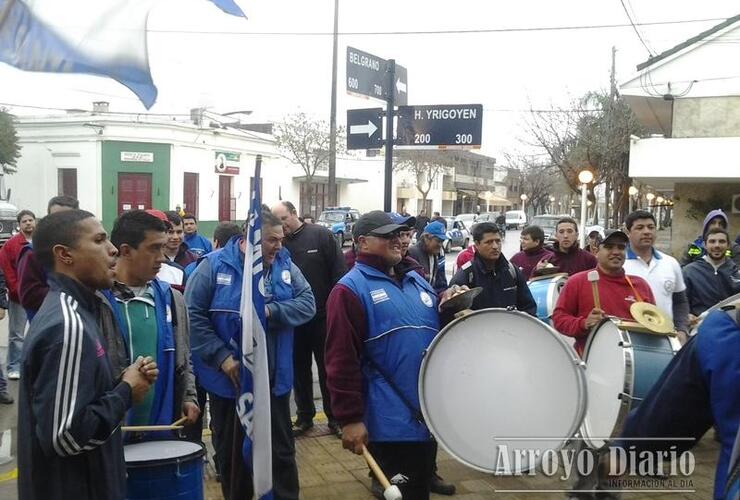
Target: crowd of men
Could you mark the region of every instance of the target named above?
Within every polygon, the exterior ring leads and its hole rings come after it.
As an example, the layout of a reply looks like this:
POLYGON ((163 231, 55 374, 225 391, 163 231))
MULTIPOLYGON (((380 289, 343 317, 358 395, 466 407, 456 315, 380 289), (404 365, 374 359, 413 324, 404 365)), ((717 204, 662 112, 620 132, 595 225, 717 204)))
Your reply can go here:
MULTIPOLYGON (((627 215, 623 229, 589 235, 588 249, 579 248, 577 222, 568 216, 557 222, 553 243, 546 242, 542 228, 530 225, 521 232, 521 251, 509 259, 503 255, 503 236, 499 225, 486 221, 472 226, 473 246, 459 254, 451 281, 447 281, 443 248, 447 225, 443 218, 371 211, 354 223, 352 248, 343 253, 330 231, 301 216, 289 200, 262 209, 262 248, 269 373, 274 497, 297 500, 300 491, 294 439, 314 427, 313 362, 317 365, 322 402, 330 430, 341 438, 345 448, 360 455, 366 445, 407 499, 428 499, 430 492, 453 496, 456 488, 436 474, 437 444, 421 417, 417 383, 422 356, 433 339, 454 317, 440 306, 462 291, 482 287, 470 309, 505 308, 535 315, 537 306, 527 283, 531 278, 558 272, 569 275, 551 318, 555 330, 574 339, 576 351, 581 355, 590 332, 607 317, 631 319, 630 305, 643 301, 657 305, 673 322, 686 346, 673 361, 683 377, 665 376, 628 424, 632 437, 699 435, 715 424, 723 445, 716 485, 723 486, 740 417, 736 359, 724 359, 740 351, 740 327, 709 315, 703 324, 703 334, 689 340, 691 329, 709 308, 740 291, 739 249, 730 238, 727 215, 713 210, 681 262, 655 248, 656 224, 652 213, 639 210, 627 215), (672 420, 673 405, 680 405, 680 394, 690 394, 697 402, 672 420), (589 272, 597 271, 600 304, 595 304, 589 272), (296 421, 291 422, 289 397, 292 391, 297 409, 296 421), (700 383, 713 372, 711 384, 700 383), (655 434, 646 431, 648 418, 655 434)), ((124 498, 125 488, 124 444, 167 437, 159 434, 121 433, 120 425, 165 425, 185 417, 183 438, 201 443, 206 401, 210 414, 215 463, 224 499, 252 497, 252 476, 240 456, 243 433, 236 410, 240 382, 241 298, 246 242, 242 226, 221 222, 210 240, 199 233, 196 216, 175 211, 132 210, 118 216, 109 235, 93 214, 80 209, 76 199, 62 196, 50 199, 46 216, 38 222, 28 209, 18 213, 19 232, 0 249, 0 266, 8 294, 0 293, 0 315, 9 317, 8 379, 19 380, 19 498, 124 498)), ((578 477, 571 494, 575 498, 593 498, 602 477, 578 477)), ((0 403, 13 403, 0 365, 0 403)), ((373 479, 373 493, 382 499, 381 486, 373 479)))

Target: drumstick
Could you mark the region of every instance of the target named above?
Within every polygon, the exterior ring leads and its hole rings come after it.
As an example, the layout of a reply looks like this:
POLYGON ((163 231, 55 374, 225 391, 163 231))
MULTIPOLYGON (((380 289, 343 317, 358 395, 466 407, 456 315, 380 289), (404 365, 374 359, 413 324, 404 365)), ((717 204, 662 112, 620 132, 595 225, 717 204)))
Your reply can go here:
POLYGON ((380 483, 384 490, 383 496, 387 500, 402 500, 402 495, 397 485, 391 485, 389 481, 378 464, 368 450, 364 444, 362 450, 363 455, 368 465, 380 483))
POLYGON ((148 426, 122 426, 121 429, 124 432, 153 432, 157 431, 178 430, 184 427, 181 425, 150 425, 148 426))
POLYGON ((180 425, 184 424, 188 417, 184 416, 182 417, 171 424, 173 426, 180 426, 180 425))
POLYGON ((601 310, 600 301, 599 297, 598 284, 599 276, 598 271, 594 270, 589 271, 587 277, 589 282, 591 282, 592 291, 593 295, 594 305, 595 308, 601 310))

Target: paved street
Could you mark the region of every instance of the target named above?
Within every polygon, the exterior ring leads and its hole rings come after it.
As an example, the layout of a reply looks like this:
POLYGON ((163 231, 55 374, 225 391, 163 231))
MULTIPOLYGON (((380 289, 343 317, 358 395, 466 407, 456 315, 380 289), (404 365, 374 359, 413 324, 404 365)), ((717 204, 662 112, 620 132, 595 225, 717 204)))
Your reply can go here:
MULTIPOLYGON (((329 434, 321 408, 318 384, 316 381, 314 391, 319 412, 314 429, 306 436, 299 438, 296 442, 302 497, 306 499, 347 500, 372 498, 367 468, 361 457, 355 456, 342 449, 340 440, 329 434)), ((562 498, 567 484, 558 479, 559 473, 550 479, 542 475, 519 477, 496 477, 478 472, 460 464, 441 449, 438 460, 439 474, 456 485, 458 493, 454 498, 467 500, 491 498, 526 499, 562 498)), ((652 499, 657 498, 684 498, 701 499, 710 498, 717 455, 719 448, 710 431, 695 449, 696 469, 681 488, 682 493, 623 493, 624 498, 652 499)), ((0 498, 7 500, 16 500, 16 435, 17 405, 0 406, 0 498)), ((221 499, 219 484, 214 480, 213 467, 207 466, 206 499, 221 499)), ((504 246, 504 254, 509 257, 519 250, 519 231, 509 231, 504 246)), ((4 360, 7 341, 7 319, 0 322, 0 344, 4 360)), ((451 278, 452 264, 457 255, 457 250, 447 255, 447 276, 451 278)), ((11 393, 17 398, 18 382, 10 382, 11 393)), ((210 450, 210 434, 206 432, 205 441, 210 450)))

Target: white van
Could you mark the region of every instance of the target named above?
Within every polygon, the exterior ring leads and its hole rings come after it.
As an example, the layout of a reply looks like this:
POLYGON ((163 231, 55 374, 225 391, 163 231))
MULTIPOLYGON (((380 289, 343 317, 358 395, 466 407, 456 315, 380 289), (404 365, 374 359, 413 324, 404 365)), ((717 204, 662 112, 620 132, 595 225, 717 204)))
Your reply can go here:
POLYGON ((517 229, 521 228, 525 226, 527 222, 527 218, 525 212, 521 210, 513 210, 505 212, 505 221, 507 229, 511 229, 512 228, 517 229))

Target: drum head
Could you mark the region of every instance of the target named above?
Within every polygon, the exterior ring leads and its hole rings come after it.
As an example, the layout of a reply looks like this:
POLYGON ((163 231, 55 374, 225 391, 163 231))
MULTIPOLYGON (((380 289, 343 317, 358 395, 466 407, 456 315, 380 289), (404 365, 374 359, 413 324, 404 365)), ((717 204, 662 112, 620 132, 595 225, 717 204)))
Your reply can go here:
POLYGON ((554 330, 535 318, 520 312, 512 312, 501 309, 488 309, 474 312, 451 323, 433 340, 422 362, 419 385, 421 408, 429 429, 444 448, 460 462, 483 472, 509 474, 527 471, 540 463, 543 451, 559 449, 578 429, 585 413, 586 397, 584 369, 574 350, 564 342, 554 330))
POLYGON ((605 320, 590 336, 584 354, 588 394, 587 411, 582 430, 583 438, 590 447, 597 449, 604 447, 615 432, 622 414, 627 411, 627 402, 619 398, 623 392, 631 393, 631 377, 627 377, 628 363, 631 371, 631 350, 620 345, 623 337, 616 323, 611 320, 605 320))
POLYGON ((124 446, 124 457, 127 465, 142 465, 156 463, 164 463, 202 455, 205 451, 201 445, 187 441, 171 440, 165 440, 161 441, 152 441, 130 444, 124 446))

